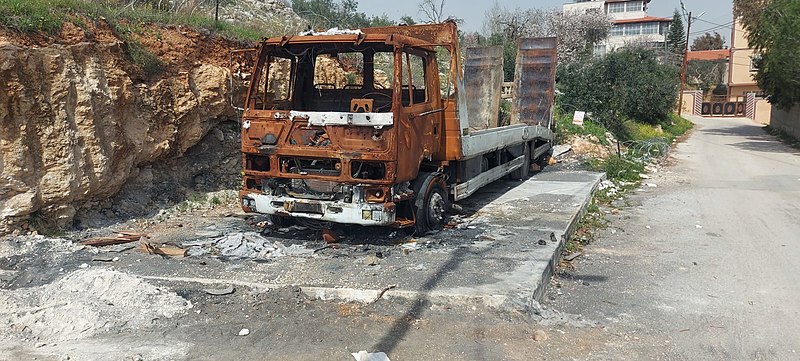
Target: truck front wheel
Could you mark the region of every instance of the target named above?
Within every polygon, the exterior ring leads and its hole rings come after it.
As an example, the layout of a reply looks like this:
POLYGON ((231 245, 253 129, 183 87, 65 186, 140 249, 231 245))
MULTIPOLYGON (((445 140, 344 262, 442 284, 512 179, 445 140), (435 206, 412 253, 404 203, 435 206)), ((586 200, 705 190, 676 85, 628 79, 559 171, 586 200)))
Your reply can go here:
POLYGON ((442 229, 445 223, 448 212, 450 208, 449 199, 445 187, 441 178, 430 178, 418 189, 417 198, 414 202, 415 220, 414 234, 419 235, 424 235, 432 231, 437 231, 442 229))

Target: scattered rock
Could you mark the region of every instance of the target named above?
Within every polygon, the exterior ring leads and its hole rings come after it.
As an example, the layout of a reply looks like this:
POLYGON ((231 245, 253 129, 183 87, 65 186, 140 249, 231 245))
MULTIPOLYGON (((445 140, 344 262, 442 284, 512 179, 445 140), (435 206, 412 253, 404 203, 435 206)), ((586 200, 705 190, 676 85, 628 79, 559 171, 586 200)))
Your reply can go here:
POLYGON ((246 336, 250 334, 250 330, 246 328, 244 328, 240 330, 238 334, 240 336, 246 336))
POLYGON ((542 330, 535 330, 533 336, 533 340, 539 342, 546 341, 548 338, 548 336, 546 332, 542 330))
POLYGON ((365 264, 369 266, 374 266, 379 264, 380 263, 380 259, 377 256, 373 255, 368 255, 365 260, 365 264))

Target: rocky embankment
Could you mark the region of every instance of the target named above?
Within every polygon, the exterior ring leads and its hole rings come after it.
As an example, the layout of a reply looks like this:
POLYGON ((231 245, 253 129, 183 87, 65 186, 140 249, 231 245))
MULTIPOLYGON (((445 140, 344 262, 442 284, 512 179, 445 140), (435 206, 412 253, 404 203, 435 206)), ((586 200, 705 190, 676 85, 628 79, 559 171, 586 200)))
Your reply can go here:
POLYGON ((45 227, 55 229, 71 226, 75 212, 88 204, 111 197, 143 166, 166 159, 179 157, 202 138, 219 122, 237 117, 230 103, 230 81, 227 59, 228 50, 242 45, 179 27, 157 28, 157 36, 139 38, 138 42, 159 59, 161 69, 151 77, 133 60, 130 43, 115 35, 108 25, 100 21, 89 28, 79 28, 67 23, 58 37, 48 38, 25 37, 0 29, 0 178, 0 235, 16 229, 42 231, 45 227))

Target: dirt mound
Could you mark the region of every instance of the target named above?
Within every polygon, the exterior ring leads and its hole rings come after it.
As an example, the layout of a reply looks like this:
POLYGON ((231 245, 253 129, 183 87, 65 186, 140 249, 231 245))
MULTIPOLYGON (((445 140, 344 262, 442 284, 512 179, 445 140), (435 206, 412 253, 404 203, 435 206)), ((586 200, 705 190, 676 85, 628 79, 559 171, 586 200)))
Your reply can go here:
POLYGON ((79 270, 69 274, 55 282, 39 287, 0 292, 0 303, 5 307, 0 312, 0 335, 4 338, 54 342, 78 339, 101 333, 141 329, 152 325, 154 321, 160 318, 170 318, 180 314, 192 307, 191 303, 174 293, 154 286, 140 279, 114 270, 89 268, 79 270))
POLYGON ((71 227, 77 210, 113 196, 144 167, 182 156, 220 122, 237 119, 237 113, 230 103, 230 94, 241 90, 231 86, 230 72, 227 68, 228 52, 240 44, 180 27, 161 27, 142 32, 134 42, 118 37, 103 21, 87 22, 85 29, 65 24, 59 36, 47 38, 0 31, 0 93, 5 96, 0 105, 0 235, 19 228, 49 231, 71 227), (131 54, 134 46, 145 47, 163 69, 146 77, 146 69, 131 54))

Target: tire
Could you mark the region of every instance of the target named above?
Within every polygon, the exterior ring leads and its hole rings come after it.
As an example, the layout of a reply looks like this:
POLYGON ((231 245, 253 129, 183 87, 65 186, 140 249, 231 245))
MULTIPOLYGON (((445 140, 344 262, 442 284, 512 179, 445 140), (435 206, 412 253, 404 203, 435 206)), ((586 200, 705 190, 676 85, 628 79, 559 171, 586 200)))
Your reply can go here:
POLYGON ((526 143, 524 147, 524 158, 523 165, 516 170, 510 173, 509 175, 512 180, 523 181, 529 178, 530 176, 531 159, 531 155, 530 144, 526 143))
POLYGON ((424 191, 422 202, 413 202, 416 204, 414 208, 416 222, 414 228, 414 235, 420 236, 441 230, 445 225, 450 207, 448 195, 442 184, 434 179, 424 191))
POLYGON ((282 216, 276 215, 269 215, 269 221, 275 226, 281 228, 288 227, 294 225, 295 221, 293 218, 289 217, 282 216))

